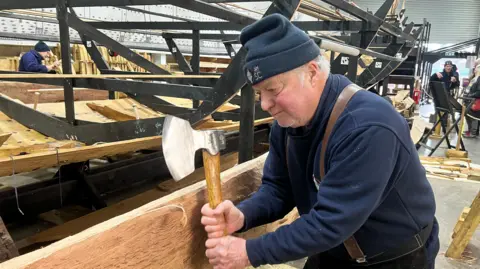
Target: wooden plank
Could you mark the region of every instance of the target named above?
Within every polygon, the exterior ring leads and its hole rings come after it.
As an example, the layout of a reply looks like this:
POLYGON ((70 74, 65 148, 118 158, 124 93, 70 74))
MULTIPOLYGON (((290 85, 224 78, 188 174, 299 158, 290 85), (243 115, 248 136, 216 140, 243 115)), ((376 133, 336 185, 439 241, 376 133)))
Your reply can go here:
POLYGON ((453 235, 452 233, 452 238, 454 238, 462 226, 468 213, 469 213, 470 209, 469 207, 465 207, 462 212, 454 228, 453 235))
MULTIPOLYGON (((211 268, 205 256, 205 246, 206 234, 200 222, 201 215, 200 209, 208 200, 208 195, 206 191, 206 183, 202 181, 138 208, 123 215, 119 216, 97 225, 76 235, 72 236, 36 251, 0 264, 0 268, 14 269, 19 268, 47 268, 54 269, 67 267, 72 269, 115 268, 182 268, 186 269, 211 268)), ((225 199, 229 199, 236 203, 246 198, 259 188, 261 181, 263 165, 266 158, 266 154, 256 159, 239 165, 222 173, 222 189, 225 199)))
MULTIPOLYGON (((122 201, 118 203, 96 211, 82 217, 69 221, 62 225, 57 226, 41 232, 18 242, 17 244, 20 249, 35 244, 53 242, 76 234, 93 226, 130 211, 142 206, 150 202, 170 194, 181 189, 205 179, 204 168, 198 168, 190 175, 178 182, 171 179, 161 183, 154 189, 149 190, 143 193, 122 201)), ((238 163, 238 153, 233 153, 221 157, 221 172, 229 169, 238 163)))
POLYGON ((0 146, 2 146, 5 141, 9 139, 12 134, 13 133, 2 133, 4 134, 0 134, 0 146))
MULTIPOLYGON (((157 136, 150 137, 123 141, 71 149, 62 149, 58 151, 58 158, 61 165, 70 163, 79 162, 102 157, 126 153, 142 149, 157 148, 161 146, 161 137, 157 136)), ((15 171, 18 173, 32 171, 42 168, 54 167, 58 165, 57 156, 56 152, 43 152, 22 156, 13 157, 15 164, 15 171)), ((12 162, 11 158, 0 158, 0 176, 4 176, 11 175, 12 171, 12 162)))
POLYGON ((456 233, 445 255, 447 257, 458 259, 462 258, 462 254, 480 223, 480 190, 477 195, 473 201, 471 205, 470 210, 466 216, 463 223, 456 233))
MULTIPOLYGON (((18 173, 33 171, 42 168, 56 167, 59 163, 62 165, 70 163, 80 162, 92 159, 138 151, 142 149, 159 149, 161 145, 161 136, 149 137, 108 143, 104 144, 80 147, 72 149, 58 149, 58 161, 57 158, 57 152, 42 152, 21 156, 13 157, 15 164, 15 171, 18 173)), ((9 157, 0 158, 0 176, 4 176, 11 175, 12 171, 12 159, 9 157)), ((233 131, 239 129, 239 123, 215 128, 216 130, 233 131)), ((273 121, 273 117, 254 121, 254 126, 270 123, 273 121)))
POLYGON ((40 144, 28 145, 17 147, 10 147, 12 148, 4 147, 0 147, 0 157, 6 157, 13 156, 22 155, 41 152, 52 151, 56 151, 57 148, 60 149, 74 148, 78 146, 84 146, 84 144, 80 142, 76 141, 60 141, 56 142, 40 144))
POLYGON ((1 112, 0 113, 0 133, 10 133, 12 134, 3 144, 0 149, 9 149, 27 146, 52 142, 56 141, 55 139, 48 137, 34 130, 28 128, 13 120, 1 112))
POLYGON ((0 263, 11 259, 18 256, 20 254, 19 253, 14 242, 7 229, 1 217, 0 218, 0 263))
MULTIPOLYGON (((74 103, 75 107, 75 113, 76 119, 93 122, 103 123, 116 121, 112 117, 111 119, 108 115, 121 113, 127 115, 134 116, 133 105, 136 105, 140 119, 154 118, 163 116, 163 114, 154 111, 134 100, 129 98, 121 98, 123 99, 107 100, 102 100, 94 101, 95 104, 99 106, 105 106, 109 107, 109 110, 115 110, 119 113, 111 113, 106 116, 100 113, 94 112, 88 104, 93 102, 91 101, 78 101, 74 103)), ((48 114, 60 117, 65 117, 65 113, 64 102, 59 103, 44 103, 38 105, 38 111, 48 114)), ((126 116, 122 118, 125 120, 126 116)), ((131 118, 135 120, 135 117, 131 118)))
MULTIPOLYGON (((58 92, 62 92, 65 90, 62 88, 52 88, 48 89, 49 88, 45 89, 35 89, 27 90, 27 92, 58 92)), ((94 89, 84 88, 74 88, 74 92, 75 91, 92 90, 94 89)))
POLYGON ((455 149, 448 149, 446 152, 446 156, 449 157, 466 158, 468 157, 468 152, 464 151, 459 151, 455 149))
MULTIPOLYGON (((240 124, 241 123, 235 123, 235 124, 224 126, 219 127, 213 129, 219 130, 230 131, 239 130, 240 124)), ((269 124, 273 122, 273 117, 269 117, 271 118, 268 118, 257 120, 254 122, 254 126, 256 126, 264 124, 269 124)))
POLYGON ((86 105, 91 109, 97 112, 110 119, 117 121, 124 121, 135 120, 136 118, 135 116, 129 115, 121 112, 110 107, 105 105, 105 106, 98 105, 94 103, 87 103, 86 105))

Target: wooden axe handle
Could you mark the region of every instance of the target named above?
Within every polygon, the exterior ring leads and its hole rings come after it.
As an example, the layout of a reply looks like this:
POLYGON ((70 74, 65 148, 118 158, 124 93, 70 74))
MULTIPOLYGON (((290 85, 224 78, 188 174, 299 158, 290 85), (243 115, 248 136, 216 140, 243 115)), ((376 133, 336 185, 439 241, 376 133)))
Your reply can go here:
POLYGON ((210 207, 214 210, 222 201, 222 196, 220 176, 220 153, 215 155, 211 155, 207 150, 203 150, 203 160, 204 166, 207 185, 208 196, 210 207))
POLYGON ((456 135, 458 136, 456 146, 456 150, 459 151, 460 149, 460 145, 462 137, 462 135, 464 127, 464 119, 466 111, 465 105, 464 107, 462 104, 462 109, 460 122, 460 126, 459 133, 456 135))

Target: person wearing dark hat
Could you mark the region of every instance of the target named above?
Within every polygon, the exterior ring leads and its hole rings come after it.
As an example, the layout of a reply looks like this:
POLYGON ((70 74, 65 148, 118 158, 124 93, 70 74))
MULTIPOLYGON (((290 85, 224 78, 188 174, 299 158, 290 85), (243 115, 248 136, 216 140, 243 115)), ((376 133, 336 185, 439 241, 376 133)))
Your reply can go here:
POLYGON ((456 66, 452 63, 453 62, 449 60, 445 62, 443 71, 442 72, 438 72, 432 75, 430 79, 432 81, 441 81, 444 83, 445 87, 450 94, 451 95, 453 95, 454 89, 458 88, 460 86, 459 75, 457 71, 456 70, 456 66))
POLYGON ((421 164, 406 121, 386 100, 371 92, 361 90, 344 76, 330 73, 329 61, 323 57, 319 48, 306 34, 280 14, 267 16, 242 30, 240 40, 247 52, 243 71, 248 83, 261 95, 261 108, 269 113, 275 118, 270 135, 270 149, 265 161, 261 187, 252 196, 236 205, 227 200, 214 209, 207 204, 202 207, 202 223, 208 235, 205 254, 214 269, 237 269, 268 264, 277 264, 309 257, 304 268, 432 268, 439 249, 438 226, 435 216, 436 206, 433 191, 421 164), (232 235, 282 218, 296 207, 301 216, 292 223, 257 238, 246 240, 232 235), (337 119, 334 125, 329 124, 331 117, 337 119), (336 104, 345 104, 343 111, 336 104))
POLYGON ((51 51, 47 44, 41 41, 40 41, 35 45, 34 49, 26 53, 21 57, 19 65, 19 71, 22 72, 48 73, 55 73, 55 68, 59 66, 59 62, 57 61, 51 65, 43 65, 41 60, 49 60, 51 53, 51 51))

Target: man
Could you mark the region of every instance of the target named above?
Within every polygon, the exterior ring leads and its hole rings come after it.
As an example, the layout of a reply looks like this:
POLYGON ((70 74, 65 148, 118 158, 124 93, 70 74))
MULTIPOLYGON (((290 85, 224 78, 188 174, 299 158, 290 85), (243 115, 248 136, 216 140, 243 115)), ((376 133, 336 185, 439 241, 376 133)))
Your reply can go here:
POLYGON ((261 107, 276 118, 271 130, 269 153, 265 163, 261 187, 253 196, 236 206, 229 201, 223 202, 213 211, 208 204, 202 207, 202 222, 208 235, 206 255, 215 269, 239 269, 251 265, 276 264, 309 257, 305 268, 355 268, 359 266, 370 268, 432 268, 439 248, 438 225, 434 217, 435 209, 434 195, 411 139, 408 124, 385 99, 368 91, 360 90, 355 93, 334 125, 326 147, 323 170, 321 166, 322 142, 330 113, 343 90, 355 88, 345 76, 330 74, 328 62, 320 54, 319 48, 306 34, 280 15, 270 15, 244 29, 239 37, 247 52, 245 70, 248 81, 261 96, 261 107), (280 219, 296 206, 302 216, 291 224, 255 239, 246 240, 230 235, 280 219), (360 253, 348 253, 355 239, 364 256, 355 260, 350 258, 360 253), (344 244, 352 235, 354 239, 344 244), (225 230, 230 236, 223 236, 225 230))
POLYGON ((454 89, 458 88, 460 84, 459 79, 459 75, 454 66, 452 62, 453 61, 446 61, 444 65, 444 69, 442 72, 438 72, 432 75, 430 80, 433 81, 441 81, 444 83, 445 87, 450 94, 450 95, 454 95, 453 94, 454 89))
POLYGON ((59 62, 57 61, 51 65, 46 65, 48 66, 42 64, 42 60, 49 60, 51 53, 51 51, 47 44, 41 41, 40 41, 35 45, 34 49, 26 53, 21 57, 19 65, 19 71, 22 72, 48 73, 56 73, 54 69, 59 66, 59 62))
POLYGON ((480 82, 478 78, 480 74, 480 65, 477 65, 474 72, 475 77, 471 81, 470 85, 467 87, 466 92, 467 90, 466 97, 468 98, 472 98, 473 100, 464 101, 467 107, 466 116, 465 118, 467 123, 468 129, 463 134, 463 138, 476 138, 478 134, 479 130, 480 112, 480 82))

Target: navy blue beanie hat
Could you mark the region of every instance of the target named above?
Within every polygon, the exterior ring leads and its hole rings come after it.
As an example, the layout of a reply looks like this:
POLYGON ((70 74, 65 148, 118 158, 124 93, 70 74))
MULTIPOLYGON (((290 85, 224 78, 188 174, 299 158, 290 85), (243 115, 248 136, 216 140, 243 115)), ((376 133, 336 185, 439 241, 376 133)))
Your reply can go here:
POLYGON ((248 82, 253 85, 276 75, 292 70, 305 64, 314 59, 320 55, 320 50, 318 46, 307 34, 297 27, 292 24, 286 17, 278 14, 272 14, 244 28, 240 35, 240 41, 247 51, 246 61, 244 67, 244 73, 248 82))
POLYGON ((38 52, 45 52, 50 51, 50 49, 47 44, 42 41, 40 41, 35 45, 34 50, 38 52))

